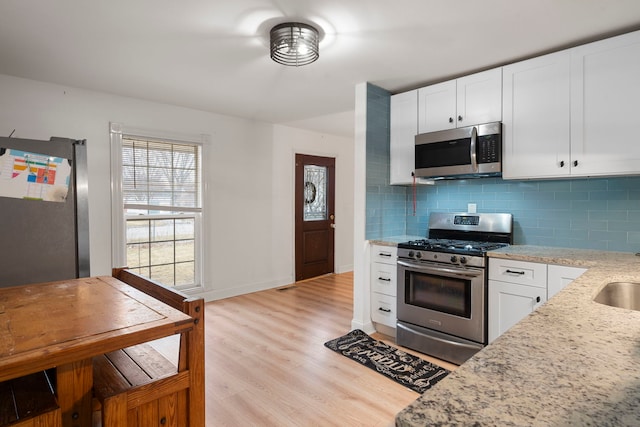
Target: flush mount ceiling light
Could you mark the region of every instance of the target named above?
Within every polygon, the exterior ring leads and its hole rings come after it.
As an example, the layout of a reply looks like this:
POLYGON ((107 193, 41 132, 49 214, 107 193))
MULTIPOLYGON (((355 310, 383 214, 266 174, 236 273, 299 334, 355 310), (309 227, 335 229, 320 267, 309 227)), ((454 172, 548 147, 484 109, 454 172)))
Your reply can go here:
POLYGON ((277 63, 289 66, 300 66, 310 64, 319 58, 319 33, 317 29, 307 24, 292 22, 294 23, 284 23, 277 25, 270 30, 270 57, 277 63))

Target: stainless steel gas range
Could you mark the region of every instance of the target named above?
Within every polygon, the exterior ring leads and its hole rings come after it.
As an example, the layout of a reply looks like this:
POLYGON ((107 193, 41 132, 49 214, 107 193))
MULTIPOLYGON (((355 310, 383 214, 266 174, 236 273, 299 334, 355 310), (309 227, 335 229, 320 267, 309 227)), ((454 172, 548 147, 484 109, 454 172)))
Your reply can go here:
POLYGON ((432 213, 429 218, 428 239, 398 243, 397 336, 398 344, 460 365, 487 344, 487 297, 486 252, 512 243, 513 234, 512 215, 497 213, 432 213))

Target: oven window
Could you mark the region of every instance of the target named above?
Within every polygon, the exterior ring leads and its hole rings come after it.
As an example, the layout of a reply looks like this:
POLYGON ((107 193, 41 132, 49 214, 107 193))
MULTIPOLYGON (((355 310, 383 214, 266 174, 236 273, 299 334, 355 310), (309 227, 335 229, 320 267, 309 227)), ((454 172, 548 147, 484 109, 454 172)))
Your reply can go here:
POLYGON ((449 314, 467 318, 471 318, 471 281, 463 279, 407 271, 405 281, 409 285, 405 287, 405 303, 449 314))

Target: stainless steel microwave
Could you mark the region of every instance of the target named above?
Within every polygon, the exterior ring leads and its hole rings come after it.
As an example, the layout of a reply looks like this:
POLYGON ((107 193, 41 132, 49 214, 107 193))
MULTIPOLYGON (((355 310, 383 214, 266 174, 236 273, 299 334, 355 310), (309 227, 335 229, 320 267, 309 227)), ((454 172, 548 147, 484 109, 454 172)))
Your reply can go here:
POLYGON ((467 178, 491 176, 500 176, 502 172, 502 124, 498 122, 490 123, 422 134, 415 136, 415 173, 416 177, 440 179, 467 178))

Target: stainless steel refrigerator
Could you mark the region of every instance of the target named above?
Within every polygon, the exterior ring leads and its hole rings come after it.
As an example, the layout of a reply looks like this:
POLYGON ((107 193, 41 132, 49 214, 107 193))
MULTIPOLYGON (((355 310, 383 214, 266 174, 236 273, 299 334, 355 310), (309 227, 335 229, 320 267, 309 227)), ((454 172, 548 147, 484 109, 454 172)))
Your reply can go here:
POLYGON ((0 137, 0 287, 84 277, 90 276, 89 259, 88 181, 86 141, 53 137, 48 141, 0 137))

